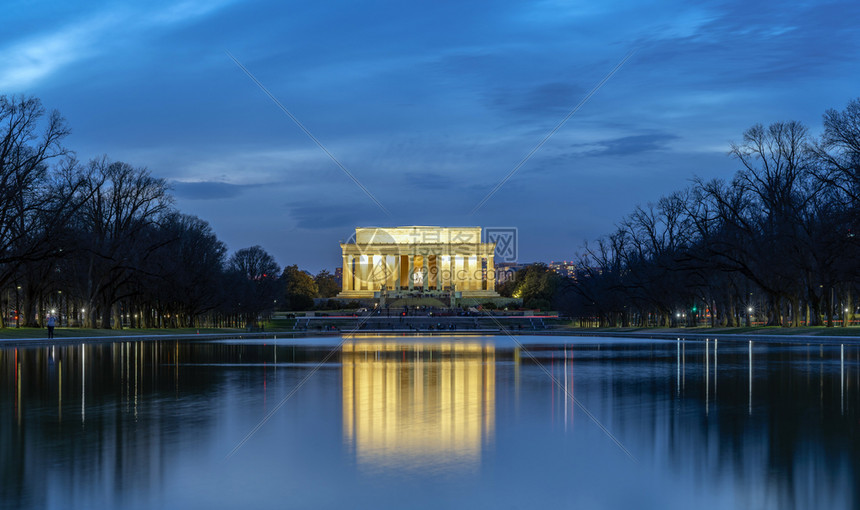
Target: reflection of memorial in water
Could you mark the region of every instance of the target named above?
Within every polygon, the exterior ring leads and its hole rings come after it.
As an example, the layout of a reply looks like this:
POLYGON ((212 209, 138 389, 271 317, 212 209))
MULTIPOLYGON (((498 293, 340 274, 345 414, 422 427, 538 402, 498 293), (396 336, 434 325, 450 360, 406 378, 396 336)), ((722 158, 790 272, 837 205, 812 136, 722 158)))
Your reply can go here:
POLYGON ((495 355, 493 346, 474 343, 401 344, 380 342, 344 343, 342 355, 343 385, 343 413, 345 441, 353 448, 358 462, 388 468, 413 468, 424 469, 478 466, 483 443, 492 439, 495 414, 495 355))

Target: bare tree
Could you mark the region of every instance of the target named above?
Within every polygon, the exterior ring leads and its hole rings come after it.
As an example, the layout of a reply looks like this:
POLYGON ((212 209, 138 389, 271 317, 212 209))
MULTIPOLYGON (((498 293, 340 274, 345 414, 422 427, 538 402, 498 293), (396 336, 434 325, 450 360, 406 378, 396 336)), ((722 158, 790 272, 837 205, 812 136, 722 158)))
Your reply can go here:
POLYGON ((231 282, 231 295, 234 309, 243 319, 247 325, 252 326, 256 325, 259 316, 273 309, 280 290, 280 285, 278 281, 279 266, 271 256, 260 246, 255 246, 239 250, 230 257, 227 266, 228 276, 231 282))
POLYGON ((845 109, 841 112, 830 108, 824 115, 824 132, 815 147, 815 153, 822 163, 820 167, 816 169, 816 176, 823 181, 837 188, 846 195, 848 199, 856 205, 860 202, 860 99, 856 99, 849 102, 845 109))
POLYGON ((90 177, 82 191, 87 198, 77 219, 81 255, 75 268, 80 292, 86 303, 89 324, 94 324, 100 314, 102 328, 110 329, 113 304, 135 293, 128 285, 141 270, 145 262, 166 240, 151 236, 151 229, 157 226, 171 210, 172 197, 168 193, 168 186, 163 179, 152 177, 145 168, 136 168, 121 162, 111 162, 105 157, 89 162, 90 177))
POLYGON ((158 247, 149 258, 142 261, 143 266, 130 284, 135 289, 126 308, 133 309, 144 327, 151 327, 168 325, 182 327, 200 326, 204 315, 221 305, 224 297, 221 286, 223 282, 226 247, 217 238, 208 223, 196 217, 177 213, 167 214, 159 226, 151 231, 152 245, 158 247))
POLYGON ((0 285, 5 285, 14 277, 21 262, 44 259, 51 250, 45 243, 50 234, 51 216, 44 214, 55 206, 57 197, 50 174, 50 163, 68 155, 68 151, 60 144, 70 132, 64 120, 57 111, 47 113, 38 99, 30 97, 14 97, 0 96, 0 285))

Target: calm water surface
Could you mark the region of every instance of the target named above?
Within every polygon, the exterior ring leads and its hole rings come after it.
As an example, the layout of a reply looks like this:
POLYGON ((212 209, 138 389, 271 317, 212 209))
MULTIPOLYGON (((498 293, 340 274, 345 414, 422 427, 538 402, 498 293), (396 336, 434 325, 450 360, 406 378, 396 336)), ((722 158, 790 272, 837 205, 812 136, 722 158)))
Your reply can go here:
POLYGON ((4 508, 551 508, 860 508, 860 345, 781 345, 726 341, 671 341, 520 337, 525 349, 504 337, 382 338, 335 340, 191 342, 163 341, 0 349, 0 505, 4 508))

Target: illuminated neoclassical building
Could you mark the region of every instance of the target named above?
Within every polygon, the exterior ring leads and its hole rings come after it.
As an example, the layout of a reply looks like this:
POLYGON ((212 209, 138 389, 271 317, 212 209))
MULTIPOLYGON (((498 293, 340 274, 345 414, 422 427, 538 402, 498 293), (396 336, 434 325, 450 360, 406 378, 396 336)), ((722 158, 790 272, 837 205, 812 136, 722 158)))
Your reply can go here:
POLYGON ((341 298, 357 299, 379 297, 383 294, 392 297, 420 294, 472 298, 495 298, 500 296, 495 291, 494 243, 481 243, 481 227, 457 227, 409 226, 389 228, 356 228, 354 242, 341 244, 343 260, 341 298))

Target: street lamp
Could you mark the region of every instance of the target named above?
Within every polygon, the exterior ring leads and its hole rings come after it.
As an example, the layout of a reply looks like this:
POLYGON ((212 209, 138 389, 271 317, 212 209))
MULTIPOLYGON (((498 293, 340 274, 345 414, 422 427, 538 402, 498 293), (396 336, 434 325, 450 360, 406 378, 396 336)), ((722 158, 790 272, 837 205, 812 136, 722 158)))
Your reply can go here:
POLYGON ((20 300, 19 296, 20 294, 21 286, 17 286, 16 293, 16 328, 20 328, 20 300))

